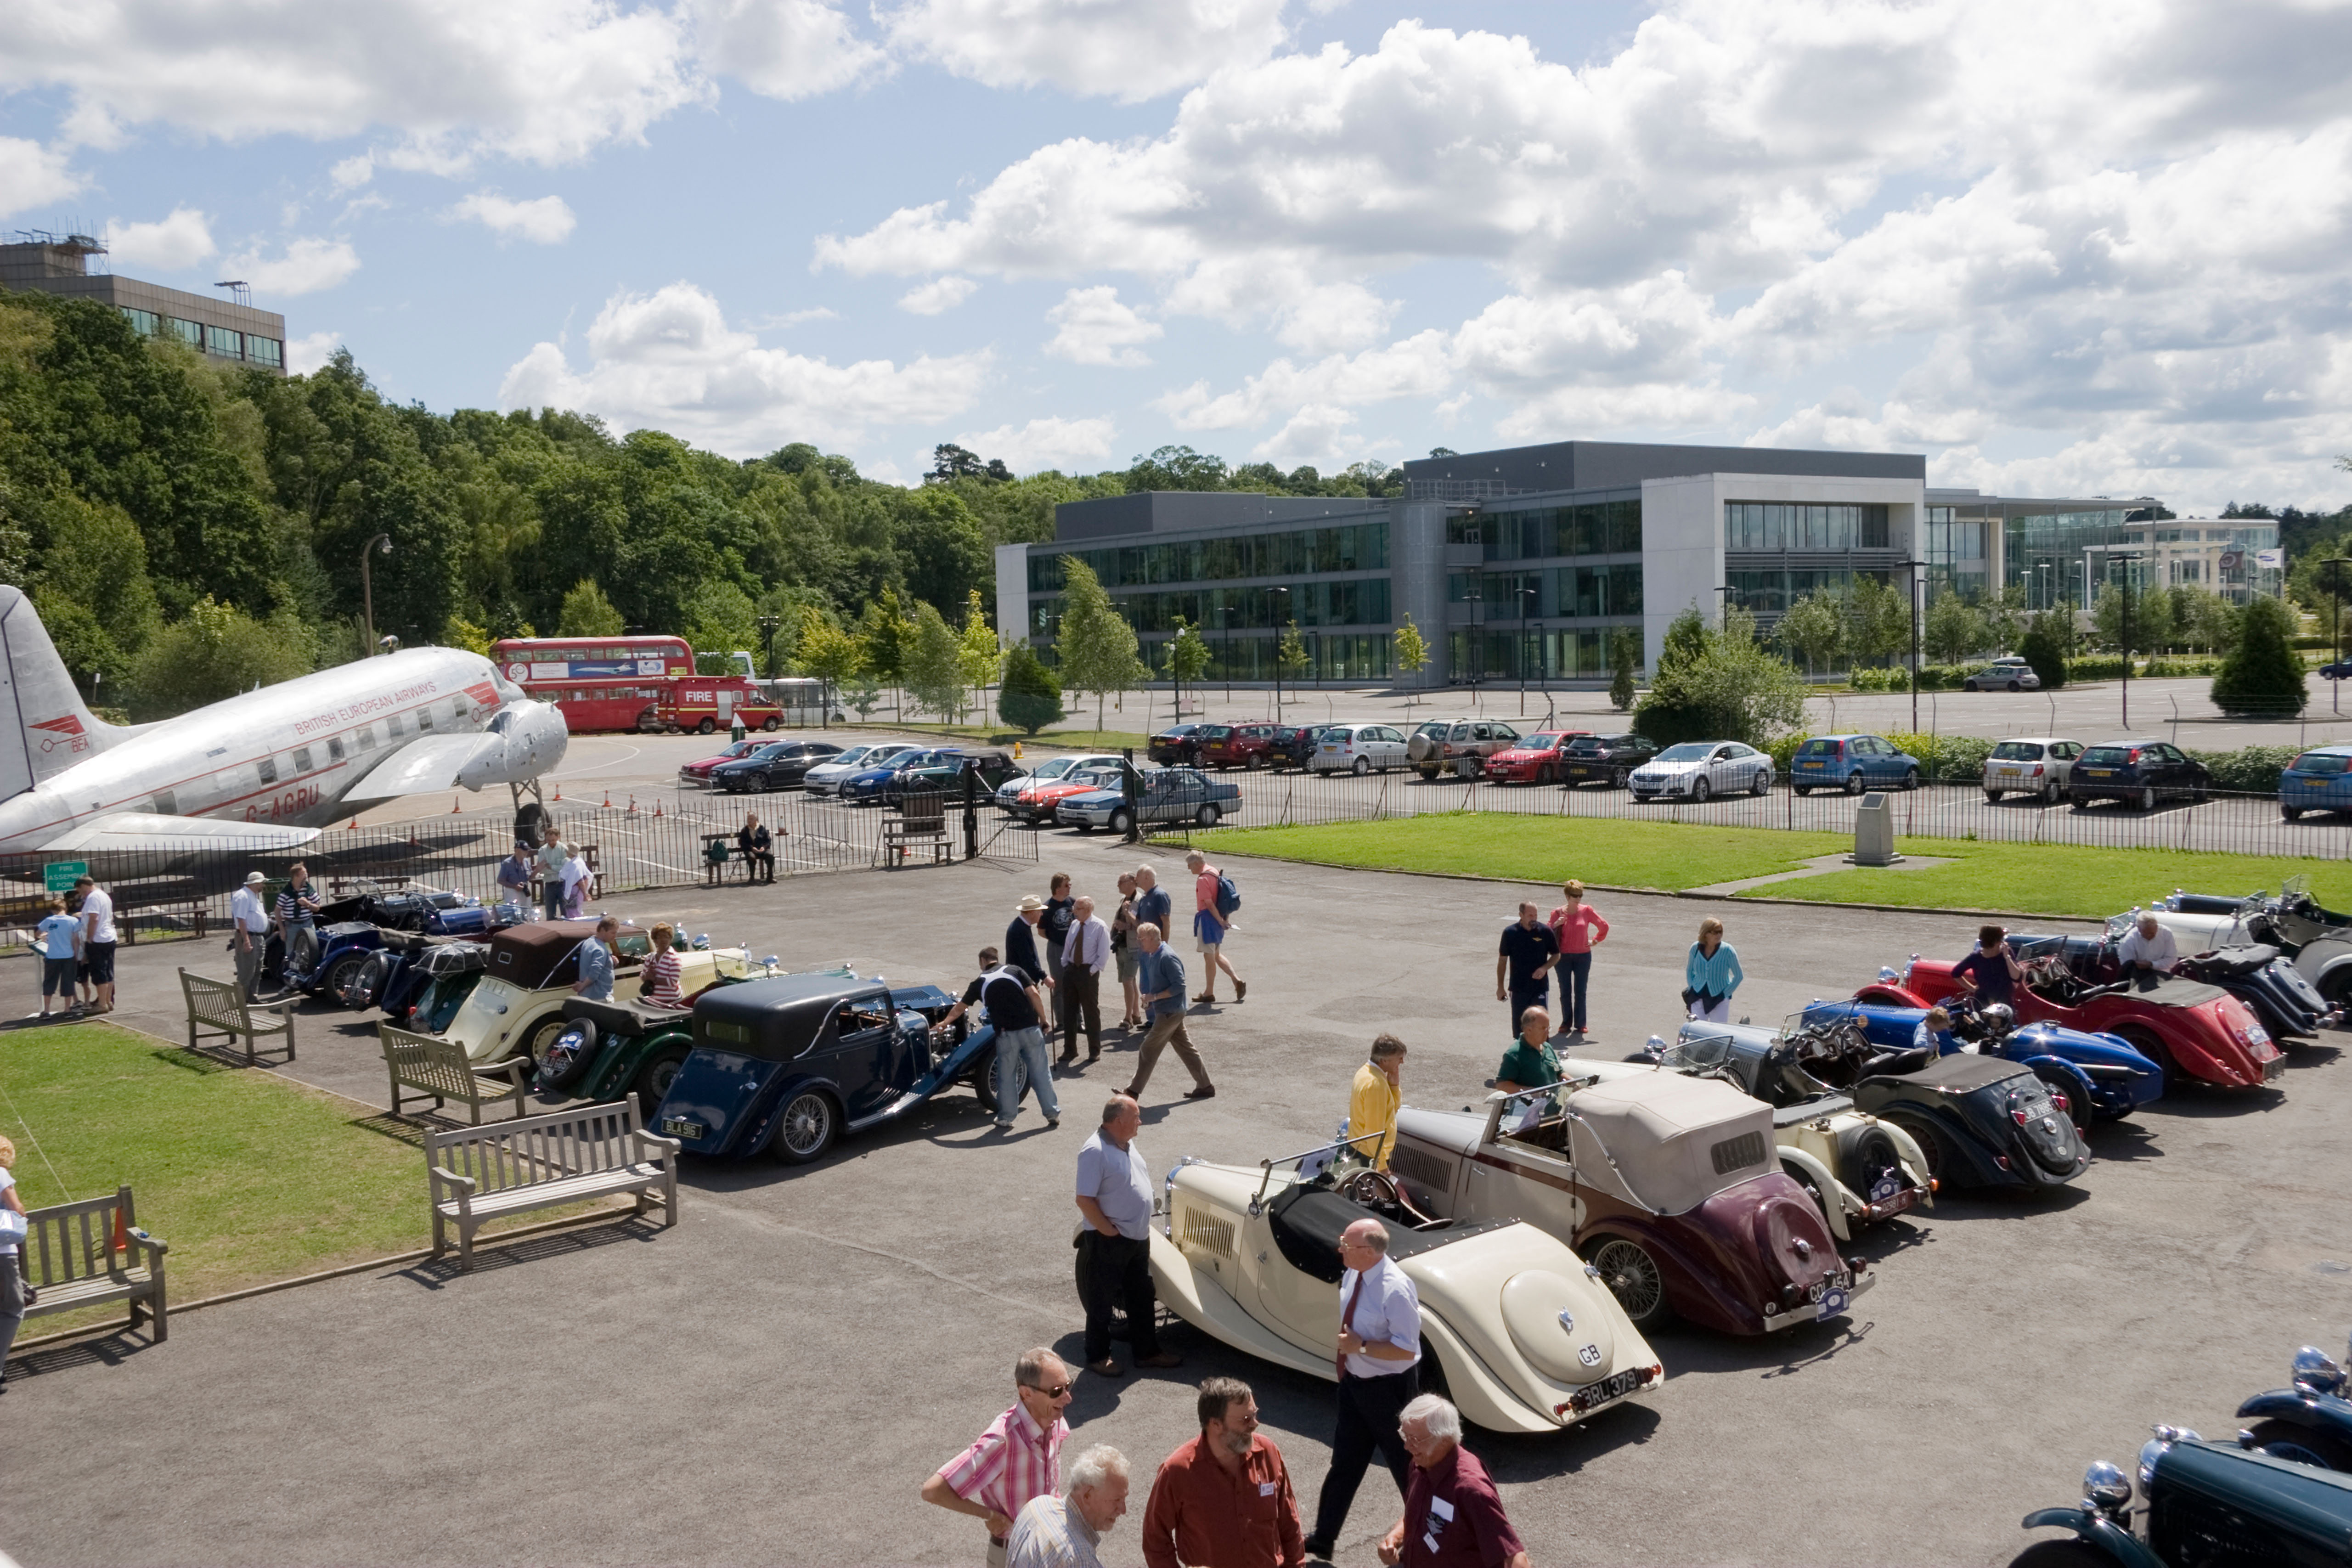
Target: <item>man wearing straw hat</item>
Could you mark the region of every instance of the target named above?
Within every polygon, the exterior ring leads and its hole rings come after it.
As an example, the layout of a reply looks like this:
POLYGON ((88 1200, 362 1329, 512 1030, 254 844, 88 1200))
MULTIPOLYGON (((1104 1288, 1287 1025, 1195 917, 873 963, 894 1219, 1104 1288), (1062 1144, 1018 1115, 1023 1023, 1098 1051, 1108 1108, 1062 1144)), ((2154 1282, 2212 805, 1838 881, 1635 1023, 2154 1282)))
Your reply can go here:
POLYGON ((250 870, 243 884, 232 896, 230 911, 233 930, 231 941, 238 988, 242 998, 248 1003, 256 1001, 270 921, 269 910, 262 895, 268 880, 263 871, 250 870))

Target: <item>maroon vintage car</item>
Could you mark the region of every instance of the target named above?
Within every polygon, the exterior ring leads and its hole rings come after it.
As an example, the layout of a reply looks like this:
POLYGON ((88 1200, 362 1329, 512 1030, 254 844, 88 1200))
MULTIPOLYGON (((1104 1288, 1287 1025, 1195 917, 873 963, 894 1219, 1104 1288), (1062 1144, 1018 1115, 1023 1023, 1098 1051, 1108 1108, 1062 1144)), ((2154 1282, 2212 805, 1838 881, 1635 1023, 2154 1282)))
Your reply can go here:
POLYGON ((1605 1280, 1636 1326, 1647 1331, 1670 1311, 1722 1332, 1753 1335, 1840 1314, 1875 1280, 1863 1258, 1840 1258, 1818 1206, 1779 1164, 1771 1108, 1727 1084, 1638 1065, 1570 1059, 1560 1085, 1490 1098, 1483 1114, 1402 1109, 1390 1169, 1416 1205, 1443 1217, 1523 1219, 1565 1240, 1605 1280))

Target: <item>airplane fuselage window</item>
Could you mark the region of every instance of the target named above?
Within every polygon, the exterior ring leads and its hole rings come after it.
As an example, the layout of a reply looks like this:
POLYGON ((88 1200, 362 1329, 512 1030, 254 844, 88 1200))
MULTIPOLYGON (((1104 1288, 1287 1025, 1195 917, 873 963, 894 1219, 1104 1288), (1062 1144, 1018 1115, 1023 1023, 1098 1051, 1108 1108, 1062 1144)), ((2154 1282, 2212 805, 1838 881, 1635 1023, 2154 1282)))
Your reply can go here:
POLYGON ((355 733, 359 751, 363 752, 374 750, 376 743, 373 724, 362 726, 355 733))
POLYGON ((257 765, 259 782, 264 785, 274 784, 278 777, 275 758, 266 757, 260 760, 257 765))
POLYGON ((313 764, 310 751, 307 746, 296 750, 293 753, 293 763, 297 773, 305 773, 311 771, 313 764))
POLYGON ((341 737, 330 737, 327 743, 330 759, 333 762, 340 763, 345 759, 345 748, 341 737))

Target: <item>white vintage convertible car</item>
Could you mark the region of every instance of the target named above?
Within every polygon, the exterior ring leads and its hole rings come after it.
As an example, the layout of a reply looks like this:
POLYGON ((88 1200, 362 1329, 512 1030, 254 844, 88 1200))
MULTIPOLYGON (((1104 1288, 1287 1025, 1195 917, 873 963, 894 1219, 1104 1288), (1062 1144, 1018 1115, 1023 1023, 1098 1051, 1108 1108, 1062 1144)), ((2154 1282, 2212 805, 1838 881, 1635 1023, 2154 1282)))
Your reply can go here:
POLYGON ((1304 1373, 1334 1381, 1342 1269, 1336 1246, 1347 1225, 1365 1217, 1379 1219, 1390 1233, 1390 1254, 1417 1288, 1423 1320, 1422 1389, 1445 1394, 1470 1421, 1493 1431, 1554 1432, 1605 1408, 1655 1391, 1664 1378, 1659 1359, 1600 1279, 1564 1243, 1535 1227, 1507 1219, 1444 1220, 1414 1212, 1395 1185, 1342 1142, 1247 1168, 1187 1159, 1168 1175, 1161 1222, 1151 1234, 1151 1267, 1159 1300, 1195 1327, 1239 1350, 1304 1373))

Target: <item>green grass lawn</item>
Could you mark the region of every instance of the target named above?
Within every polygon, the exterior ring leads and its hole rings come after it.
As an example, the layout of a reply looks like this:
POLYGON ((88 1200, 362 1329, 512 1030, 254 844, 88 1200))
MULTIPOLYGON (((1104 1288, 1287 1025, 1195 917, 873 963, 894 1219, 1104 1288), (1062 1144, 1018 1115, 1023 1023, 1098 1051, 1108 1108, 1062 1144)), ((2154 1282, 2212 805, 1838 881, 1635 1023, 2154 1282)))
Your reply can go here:
POLYGON ((2314 895, 2324 906, 2340 909, 2352 895, 2352 866, 2341 861, 2140 849, 1906 838, 1896 841, 1900 854, 1952 858, 1953 864, 1908 872, 1851 870, 1769 885, 1748 896, 1939 908, 2103 917, 2150 901, 2177 889, 2219 893, 2250 893, 2260 888, 2275 892, 2288 876, 2309 876, 2314 895))
MULTIPOLYGON (((1591 884, 1676 890, 1801 868, 1812 857, 1851 850, 1852 836, 1590 817, 1538 817, 1499 814, 1444 814, 1327 826, 1232 828, 1193 837, 1236 852, 1340 866, 1556 882, 1572 876, 1591 884)), ((1742 896, 2097 917, 2111 914, 2181 887, 2221 893, 2277 888, 2288 875, 2306 874, 2320 902, 2339 910, 2352 900, 2352 866, 2340 861, 1937 839, 1899 839, 1904 855, 1951 858, 1950 865, 1913 871, 1849 870, 1770 884, 1742 896)))
POLYGON ((1273 858, 1371 868, 1453 873, 1549 882, 1575 878, 1591 884, 1675 889, 1799 868, 1808 858, 1851 847, 1851 837, 1825 832, 1785 832, 1587 817, 1529 816, 1498 813, 1435 815, 1339 825, 1218 829, 1212 837, 1218 848, 1273 858))
MULTIPOLYGON (((17 1029, 0 1036, 0 1127, 18 1150, 14 1173, 27 1209, 107 1194, 131 1184, 141 1226, 170 1246, 171 1298, 184 1301, 425 1246, 430 1236, 421 1136, 415 1128, 268 1072, 232 1068, 117 1026, 96 1023, 17 1029)), ((119 1308, 35 1319, 26 1334, 43 1333, 121 1314, 119 1308)))

